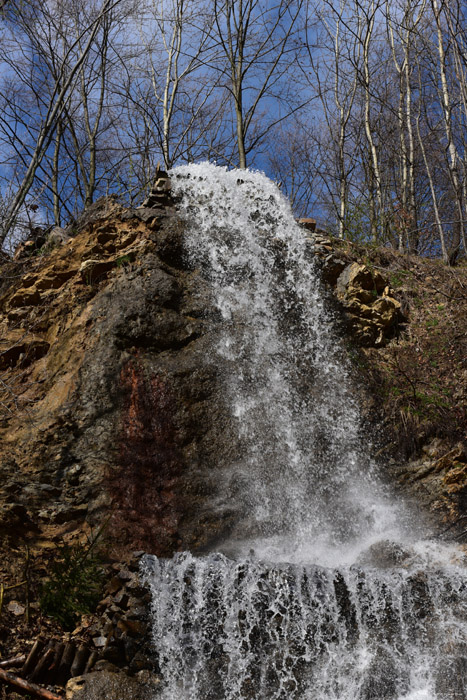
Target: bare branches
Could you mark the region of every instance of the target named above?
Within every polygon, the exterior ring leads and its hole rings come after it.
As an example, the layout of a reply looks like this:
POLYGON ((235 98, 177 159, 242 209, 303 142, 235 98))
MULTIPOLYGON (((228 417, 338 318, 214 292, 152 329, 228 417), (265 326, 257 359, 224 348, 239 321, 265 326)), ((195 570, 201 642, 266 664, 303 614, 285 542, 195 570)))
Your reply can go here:
MULTIPOLYGON (((48 101, 43 119, 29 163, 17 192, 1 224, 0 237, 1 245, 11 229, 18 214, 33 183, 35 175, 49 146, 54 133, 57 121, 63 111, 80 70, 92 48, 100 25, 107 14, 122 1, 120 0, 104 0, 100 11, 90 24, 80 29, 76 39, 65 53, 48 101), (87 36, 84 46, 80 46, 81 41, 87 36)), ((35 43, 33 34, 34 28, 29 26, 23 21, 22 27, 30 39, 33 47, 35 43)), ((27 20, 21 13, 24 9, 22 4, 16 12, 16 21, 27 20)))
POLYGON ((20 218, 27 223, 34 206, 37 219, 62 225, 101 194, 121 193, 130 204, 143 197, 159 159, 169 168, 178 163, 210 158, 228 165, 269 167, 301 212, 312 206, 338 236, 373 240, 409 252, 430 252, 453 264, 466 242, 467 198, 467 36, 464 8, 460 0, 267 0, 140 0, 65 0, 59 3, 24 2, 4 5, 0 23, 0 39, 5 45, 0 92, 0 191, 3 225, 0 242, 8 235, 18 238, 20 218))
POLYGON ((219 60, 214 67, 223 77, 225 89, 230 96, 235 117, 235 129, 239 168, 246 168, 248 155, 258 144, 272 127, 274 120, 267 120, 263 114, 253 142, 248 142, 249 134, 258 126, 255 121, 261 105, 269 100, 275 102, 275 109, 279 111, 285 105, 286 113, 291 114, 297 106, 292 103, 290 92, 285 99, 283 91, 286 86, 284 79, 294 62, 297 44, 295 40, 299 32, 299 20, 304 3, 300 0, 279 0, 271 6, 258 0, 214 0, 215 30, 213 37, 223 54, 224 64, 219 60))

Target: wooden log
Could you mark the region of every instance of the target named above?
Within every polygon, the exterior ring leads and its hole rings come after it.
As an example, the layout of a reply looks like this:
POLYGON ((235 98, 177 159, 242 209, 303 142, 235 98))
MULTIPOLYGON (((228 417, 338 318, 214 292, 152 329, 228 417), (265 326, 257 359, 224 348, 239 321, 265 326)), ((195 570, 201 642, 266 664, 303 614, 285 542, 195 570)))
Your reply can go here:
POLYGON ((26 655, 22 655, 1 661, 0 662, 0 668, 6 669, 16 667, 22 667, 26 660, 26 655))
POLYGON ((49 646, 43 654, 30 677, 32 682, 36 682, 40 681, 44 679, 49 668, 52 665, 55 654, 55 650, 53 646, 49 646))
POLYGON ((28 655, 24 665, 21 671, 21 676, 28 676, 34 669, 40 654, 44 648, 45 644, 44 640, 40 637, 38 637, 35 642, 28 655))
POLYGON ((74 677, 81 675, 85 668, 87 660, 89 656, 89 648, 85 645, 81 645, 76 652, 75 657, 71 666, 71 676, 74 677))
POLYGON ((65 646, 64 642, 56 642, 54 647, 55 651, 54 657, 51 665, 47 679, 49 684, 54 684, 55 679, 58 673, 59 668, 65 646))
POLYGON ((72 642, 68 642, 65 646, 59 666, 56 682, 59 685, 65 685, 67 681, 71 675, 70 670, 74 659, 76 648, 75 644, 72 642))
POLYGON ((39 686, 2 669, 0 669, 0 682, 3 682, 15 688, 17 692, 23 692, 36 697, 41 698, 44 700, 64 700, 63 696, 59 696, 39 686))
POLYGON ((87 662, 84 672, 84 674, 89 673, 92 669, 98 659, 98 655, 99 656, 97 651, 92 651, 87 662))

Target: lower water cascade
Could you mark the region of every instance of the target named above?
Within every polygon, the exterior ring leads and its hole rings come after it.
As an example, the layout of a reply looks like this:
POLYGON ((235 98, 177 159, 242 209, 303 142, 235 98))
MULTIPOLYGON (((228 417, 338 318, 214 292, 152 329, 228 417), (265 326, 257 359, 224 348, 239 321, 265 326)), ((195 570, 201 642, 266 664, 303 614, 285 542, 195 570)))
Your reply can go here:
POLYGON ((432 541, 419 515, 395 500, 369 456, 368 438, 361 427, 355 387, 323 296, 310 245, 277 187, 259 172, 229 171, 206 163, 175 168, 170 177, 186 227, 186 258, 209 282, 219 330, 212 348, 238 441, 230 461, 219 465, 220 493, 215 509, 234 505, 240 516, 224 541, 216 544, 216 551, 203 554, 179 553, 169 560, 146 556, 142 570, 152 592, 153 637, 162 679, 159 696, 166 700, 462 700, 467 698, 467 594, 464 553, 455 546, 432 541))

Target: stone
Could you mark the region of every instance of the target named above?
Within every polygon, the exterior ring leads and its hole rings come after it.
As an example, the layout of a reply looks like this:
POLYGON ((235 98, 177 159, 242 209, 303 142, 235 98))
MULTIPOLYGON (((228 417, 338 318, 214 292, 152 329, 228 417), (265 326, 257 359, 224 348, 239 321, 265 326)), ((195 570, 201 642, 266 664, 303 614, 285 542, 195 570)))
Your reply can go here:
POLYGON ((300 218, 298 221, 299 225, 300 225, 304 228, 309 231, 314 232, 316 228, 316 220, 312 218, 306 217, 304 218, 300 218))
POLYGON ((127 605, 129 609, 125 617, 129 620, 143 620, 147 618, 148 612, 147 607, 141 604, 140 600, 137 598, 132 598, 127 605))
POLYGON ((107 637, 101 635, 92 639, 93 643, 96 648, 102 648, 106 646, 108 640, 107 637))
POLYGON ((9 304, 10 308, 14 308, 28 306, 35 306, 41 303, 41 296, 36 288, 28 288, 26 289, 19 289, 10 300, 9 304))
POLYGON ((66 243, 70 240, 70 233, 65 229, 55 225, 47 235, 46 240, 46 244, 54 246, 58 245, 62 245, 66 243))
POLYGON ((367 266, 356 263, 352 263, 346 267, 337 280, 337 292, 342 296, 353 293, 353 290, 364 290, 371 291, 375 290, 377 292, 383 290, 387 283, 378 271, 370 270, 367 266))
POLYGON ((128 606, 129 601, 129 597, 128 593, 123 589, 120 589, 113 597, 113 601, 121 607, 122 609, 126 609, 128 606))
POLYGON ((159 688, 161 678, 149 672, 142 675, 136 674, 134 678, 122 673, 117 673, 110 670, 99 670, 77 677, 68 682, 66 688, 66 700, 153 700, 159 688))
POLYGON ((332 286, 335 286, 339 277, 343 271, 347 264, 344 260, 335 255, 331 254, 326 256, 322 264, 321 271, 322 269, 322 276, 325 282, 326 282, 332 286))
POLYGON ((362 566, 370 566, 381 569, 389 569, 402 566, 413 557, 413 553, 398 542, 393 542, 389 540, 382 540, 373 544, 358 557, 357 563, 362 566))
POLYGON ((22 616, 25 612, 25 607, 19 603, 18 602, 18 601, 13 600, 8 603, 7 608, 9 612, 16 616, 22 616))
POLYGON ((128 619, 127 617, 121 617, 118 622, 117 627, 120 631, 125 633, 132 637, 140 637, 144 635, 147 631, 147 625, 143 621, 139 620, 128 619))
POLYGON ((83 281, 87 284, 92 284, 104 278, 109 271, 115 267, 115 260, 89 259, 82 262, 79 269, 79 273, 83 281))

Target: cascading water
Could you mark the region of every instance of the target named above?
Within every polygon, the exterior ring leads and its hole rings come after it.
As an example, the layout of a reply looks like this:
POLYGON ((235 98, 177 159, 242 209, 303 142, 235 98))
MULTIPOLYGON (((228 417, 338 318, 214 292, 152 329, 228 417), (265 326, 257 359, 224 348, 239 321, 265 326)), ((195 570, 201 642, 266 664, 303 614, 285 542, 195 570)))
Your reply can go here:
POLYGON ((186 255, 207 277, 223 323, 215 346, 227 398, 237 425, 238 448, 234 462, 220 466, 226 498, 236 502, 242 517, 218 553, 197 557, 185 552, 168 561, 147 557, 144 571, 153 593, 153 630, 163 681, 162 697, 171 700, 303 699, 308 700, 442 700, 467 698, 467 599, 461 555, 455 549, 419 541, 412 519, 403 506, 396 506, 381 484, 363 444, 352 384, 320 292, 319 280, 302 230, 296 224, 287 201, 264 175, 203 165, 175 168, 171 175, 174 190, 180 201, 180 213, 189 223, 186 255))

